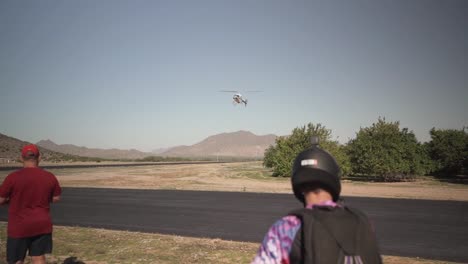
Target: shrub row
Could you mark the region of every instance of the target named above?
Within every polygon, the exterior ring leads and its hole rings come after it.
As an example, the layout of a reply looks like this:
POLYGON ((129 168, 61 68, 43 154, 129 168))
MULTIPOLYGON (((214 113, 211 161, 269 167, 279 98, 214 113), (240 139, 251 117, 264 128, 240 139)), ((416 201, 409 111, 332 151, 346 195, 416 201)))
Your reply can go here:
POLYGON ((345 144, 341 144, 337 141, 332 139, 332 131, 321 124, 310 123, 305 126, 294 128, 290 136, 277 138, 275 145, 270 147, 266 150, 263 163, 265 167, 272 168, 274 177, 290 177, 292 163, 296 155, 310 146, 309 141, 312 135, 318 136, 320 141, 320 147, 329 152, 335 157, 341 168, 344 177, 358 175, 369 180, 398 181, 412 180, 418 175, 426 175, 430 174, 447 176, 451 177, 468 173, 468 134, 464 127, 460 130, 450 129, 433 129, 429 131, 431 138, 429 142, 421 143, 417 140, 415 134, 406 128, 400 128, 399 122, 389 122, 380 117, 377 122, 368 127, 362 128, 356 133, 356 137, 345 144))

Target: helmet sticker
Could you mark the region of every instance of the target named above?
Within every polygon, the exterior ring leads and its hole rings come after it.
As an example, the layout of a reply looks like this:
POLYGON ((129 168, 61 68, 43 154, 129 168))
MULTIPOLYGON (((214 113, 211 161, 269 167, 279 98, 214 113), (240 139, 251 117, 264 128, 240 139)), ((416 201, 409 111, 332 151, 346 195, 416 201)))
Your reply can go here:
POLYGON ((317 165, 318 163, 316 159, 308 159, 304 160, 301 160, 301 166, 317 165))

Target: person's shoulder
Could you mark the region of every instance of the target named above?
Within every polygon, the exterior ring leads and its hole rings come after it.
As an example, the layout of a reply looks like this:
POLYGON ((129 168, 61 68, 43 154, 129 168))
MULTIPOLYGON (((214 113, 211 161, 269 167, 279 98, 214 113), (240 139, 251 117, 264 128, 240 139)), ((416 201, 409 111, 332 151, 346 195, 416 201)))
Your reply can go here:
POLYGON ((357 216, 361 219, 365 221, 368 221, 368 217, 366 213, 363 211, 355 207, 345 206, 343 207, 352 213, 357 216))
POLYGON ((264 242, 267 241, 284 241, 282 240, 292 241, 294 238, 297 232, 300 228, 301 224, 300 220, 296 216, 290 215, 283 217, 279 219, 271 225, 265 237, 264 242))
POLYGON ((297 216, 293 215, 287 215, 278 220, 278 222, 280 222, 290 224, 296 224, 300 223, 300 219, 297 216))
POLYGON ((301 221, 297 216, 293 215, 286 215, 279 219, 272 225, 272 229, 287 229, 294 228, 300 225, 301 223, 301 221))
POLYGON ((353 213, 361 215, 365 215, 365 213, 360 209, 353 206, 346 205, 342 207, 352 212, 353 213))
POLYGON ((43 173, 46 174, 51 174, 54 175, 49 171, 47 170, 42 167, 35 167, 43 173))
POLYGON ((55 175, 51 172, 41 167, 36 167, 36 168, 41 174, 46 176, 49 177, 54 177, 55 179, 55 175))
MULTIPOLYGON (((8 174, 3 181, 3 183, 8 183, 6 182, 12 183, 16 181, 20 176, 22 173, 23 169, 22 168, 8 174)), ((0 184, 2 183, 0 180, 0 184)))
POLYGON ((24 170, 25 169, 21 168, 19 169, 18 169, 14 171, 7 175, 7 177, 12 178, 16 177, 21 174, 22 174, 24 170))

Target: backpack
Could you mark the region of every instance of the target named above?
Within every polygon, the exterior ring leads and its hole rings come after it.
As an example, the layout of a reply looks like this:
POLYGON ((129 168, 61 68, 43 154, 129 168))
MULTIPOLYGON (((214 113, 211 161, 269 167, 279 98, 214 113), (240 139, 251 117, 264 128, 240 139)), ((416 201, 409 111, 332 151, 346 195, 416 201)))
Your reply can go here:
POLYGON ((311 209, 304 208, 293 211, 289 214, 297 217, 301 220, 302 224, 293 242, 290 257, 290 263, 319 264, 328 264, 332 263, 343 264, 380 264, 382 261, 377 244, 377 240, 367 217, 364 213, 356 209, 345 206, 341 207, 318 206, 311 209))

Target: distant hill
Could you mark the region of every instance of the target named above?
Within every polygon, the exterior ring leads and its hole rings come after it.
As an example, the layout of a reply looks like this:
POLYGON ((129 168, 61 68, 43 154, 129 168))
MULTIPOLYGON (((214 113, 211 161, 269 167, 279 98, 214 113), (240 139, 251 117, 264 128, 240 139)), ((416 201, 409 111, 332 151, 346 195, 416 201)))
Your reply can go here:
POLYGON ((152 156, 153 155, 158 155, 170 149, 171 148, 158 148, 151 151, 152 156))
POLYGON ((153 155, 154 154, 139 151, 134 149, 129 150, 113 149, 106 149, 90 148, 68 144, 63 144, 59 145, 50 140, 42 140, 38 142, 37 141, 37 145, 55 151, 68 154, 86 157, 94 157, 106 159, 141 159, 145 157, 153 155))
MULTIPOLYGON (((0 133, 0 158, 2 158, 1 162, 6 162, 7 159, 12 160, 19 160, 20 156, 20 152, 23 146, 31 143, 14 138, 0 133)), ((44 161, 55 161, 72 160, 76 158, 76 157, 53 151, 40 146, 38 146, 40 150, 42 157, 41 159, 44 161)))
POLYGON ((200 142, 190 146, 180 146, 174 147, 160 154, 163 156, 188 157, 201 157, 218 156, 239 157, 262 158, 266 149, 271 145, 275 144, 275 140, 277 136, 272 134, 260 136, 254 134, 248 131, 237 131, 237 132, 217 134, 209 137, 200 142))
MULTIPOLYGON (((84 161, 100 159, 142 159, 149 156, 178 157, 193 157, 197 158, 214 157, 218 156, 223 157, 258 158, 263 158, 265 149, 274 144, 277 136, 272 134, 259 136, 247 131, 238 131, 230 133, 223 133, 207 137, 207 138, 200 142, 190 146, 180 146, 164 149, 158 149, 151 152, 143 152, 133 149, 129 150, 113 149, 102 149, 82 147, 70 144, 59 145, 50 140, 42 140, 36 143, 40 147, 43 161, 84 161)), ((19 158, 21 148, 25 145, 30 143, 15 138, 0 134, 0 158, 15 160, 19 158)))

